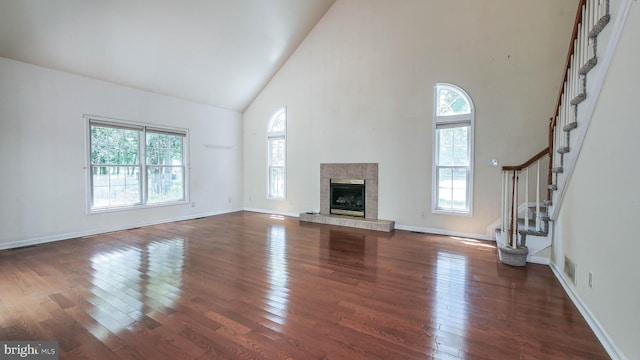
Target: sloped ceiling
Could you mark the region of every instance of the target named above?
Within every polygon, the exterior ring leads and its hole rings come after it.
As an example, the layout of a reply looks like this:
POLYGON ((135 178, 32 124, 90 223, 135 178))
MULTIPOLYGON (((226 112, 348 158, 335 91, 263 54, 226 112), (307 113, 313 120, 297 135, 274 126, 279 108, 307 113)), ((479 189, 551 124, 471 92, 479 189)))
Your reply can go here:
POLYGON ((242 112, 336 0, 53 0, 0 0, 0 56, 141 89, 242 112))

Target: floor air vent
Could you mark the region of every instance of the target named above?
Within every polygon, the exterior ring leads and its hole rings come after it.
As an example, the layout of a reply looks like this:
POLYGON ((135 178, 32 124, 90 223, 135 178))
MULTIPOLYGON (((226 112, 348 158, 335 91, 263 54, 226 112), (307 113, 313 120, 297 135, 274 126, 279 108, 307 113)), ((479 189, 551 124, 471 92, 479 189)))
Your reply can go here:
POLYGON ((565 256, 564 261, 564 272, 567 276, 573 283, 575 286, 576 284, 576 280, 575 273, 576 265, 572 260, 565 256))

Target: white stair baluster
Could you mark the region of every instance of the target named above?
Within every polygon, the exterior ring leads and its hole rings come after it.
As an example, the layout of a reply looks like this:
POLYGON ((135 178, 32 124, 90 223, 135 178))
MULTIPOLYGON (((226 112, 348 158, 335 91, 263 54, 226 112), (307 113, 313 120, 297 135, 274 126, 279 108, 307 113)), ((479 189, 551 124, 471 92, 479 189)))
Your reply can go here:
POLYGON ((587 62, 588 38, 588 34, 589 28, 587 18, 587 8, 586 3, 582 10, 583 21, 581 31, 578 35, 580 38, 580 44, 581 50, 580 52, 581 56, 580 63, 579 67, 582 68, 587 62))
POLYGON ((535 221, 536 231, 540 232, 540 160, 537 161, 536 182, 536 216, 535 221))
MULTIPOLYGON (((575 98, 579 93, 580 95, 579 76, 579 71, 581 66, 580 63, 581 59, 580 58, 580 54, 578 51, 574 60, 574 65, 572 69, 573 73, 574 90, 574 94, 573 97, 575 98)), ((579 36, 576 40, 576 44, 580 43, 581 40, 579 36)), ((580 47, 579 45, 577 46, 580 47)))
POLYGON ((506 222, 505 221, 505 191, 506 193, 505 184, 505 171, 502 172, 501 183, 501 225, 500 229, 501 233, 500 241, 504 243, 504 235, 506 222))
POLYGON ((524 225, 524 229, 528 229, 529 219, 529 168, 528 166, 525 170, 525 210, 524 225))
POLYGON ((589 0, 588 3, 589 11, 590 15, 589 22, 589 31, 593 28, 596 22, 598 10, 598 6, 599 0, 589 0))
POLYGON ((584 63, 586 63, 589 59, 589 31, 590 31, 592 27, 590 23, 590 8, 588 5, 588 0, 585 4, 584 15, 585 17, 583 21, 584 25, 583 26, 583 36, 584 52, 585 56, 584 63))
MULTIPOLYGON (((584 25, 582 22, 578 27, 578 31, 576 41, 576 59, 575 68, 579 74, 579 70, 582 66, 584 64, 583 59, 584 58, 583 53, 583 45, 582 43, 583 39, 582 32, 583 34, 584 25)), ((582 9, 582 14, 584 19, 584 6, 582 9)))
POLYGON ((510 225, 509 216, 509 203, 510 205, 509 196, 509 172, 505 171, 503 172, 504 192, 505 190, 503 206, 504 210, 503 212, 504 216, 503 221, 503 226, 502 230, 503 232, 501 240, 504 245, 508 245, 510 241, 509 236, 509 229, 510 225))
POLYGON ((518 228, 517 224, 518 208, 518 171, 513 171, 513 183, 512 216, 512 222, 511 227, 512 225, 511 232, 512 238, 511 240, 513 248, 517 248, 518 228))
MULTIPOLYGON (((562 118, 561 125, 556 131, 561 134, 563 133, 564 125, 565 127, 568 123, 568 114, 570 107, 570 101, 568 92, 565 91, 562 98, 562 112, 561 114, 562 118)), ((566 137, 562 137, 563 139, 563 143, 561 147, 567 146, 566 141, 566 137)), ((559 163, 558 166, 560 166, 559 163)))

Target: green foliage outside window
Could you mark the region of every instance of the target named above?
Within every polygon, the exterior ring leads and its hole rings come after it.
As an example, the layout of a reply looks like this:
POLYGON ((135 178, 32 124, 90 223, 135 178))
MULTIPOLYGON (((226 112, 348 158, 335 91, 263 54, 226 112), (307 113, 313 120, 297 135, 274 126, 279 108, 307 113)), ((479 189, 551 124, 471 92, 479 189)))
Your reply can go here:
POLYGON ((96 210, 169 202, 185 200, 185 175, 184 152, 186 136, 180 134, 164 133, 135 128, 104 125, 100 123, 90 125, 91 202, 91 209, 96 210), (144 146, 140 145, 141 138, 145 139, 144 146))

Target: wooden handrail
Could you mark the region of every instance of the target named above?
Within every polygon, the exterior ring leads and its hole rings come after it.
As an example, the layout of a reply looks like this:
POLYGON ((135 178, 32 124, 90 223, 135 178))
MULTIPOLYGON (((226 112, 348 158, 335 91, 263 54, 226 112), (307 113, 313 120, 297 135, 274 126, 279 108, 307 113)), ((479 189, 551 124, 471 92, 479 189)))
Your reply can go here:
POLYGON ((522 164, 514 166, 503 166, 502 169, 504 171, 519 171, 524 169, 528 167, 546 155, 549 154, 549 147, 547 147, 522 164))
POLYGON ((570 43, 568 54, 566 60, 564 69, 564 73, 560 85, 559 93, 557 99, 553 117, 552 118, 551 128, 555 128, 556 123, 556 119, 558 115, 560 106, 562 101, 562 97, 564 90, 564 84, 568 77, 568 73, 570 65, 572 55, 574 55, 575 48, 574 43, 578 35, 578 29, 579 25, 582 21, 582 8, 586 5, 586 0, 580 0, 578 7, 570 43))

